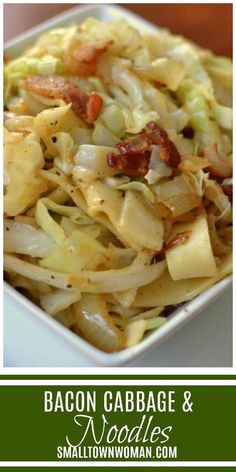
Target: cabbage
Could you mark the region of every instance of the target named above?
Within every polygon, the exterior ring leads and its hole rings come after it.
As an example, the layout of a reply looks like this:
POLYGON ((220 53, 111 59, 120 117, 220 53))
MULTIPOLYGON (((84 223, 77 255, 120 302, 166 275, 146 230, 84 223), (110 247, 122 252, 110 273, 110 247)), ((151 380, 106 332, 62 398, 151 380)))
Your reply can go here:
POLYGON ((217 221, 216 222, 217 219, 215 215, 211 214, 209 214, 207 218, 210 237, 212 247, 214 255, 217 256, 221 256, 232 252, 232 242, 231 237, 226 239, 228 240, 226 241, 225 242, 221 236, 220 231, 217 231, 216 225, 217 221))
POLYGON ((6 271, 13 271, 26 277, 40 282, 44 282, 55 287, 72 291, 73 287, 81 290, 81 292, 106 293, 112 293, 118 291, 122 291, 146 285, 155 280, 163 274, 166 268, 166 262, 162 261, 151 265, 145 265, 142 259, 141 253, 134 262, 128 268, 105 271, 97 271, 83 270, 74 274, 68 274, 63 272, 59 272, 47 269, 22 260, 17 257, 9 255, 4 255, 4 267, 6 271))
POLYGON ((130 288, 132 289, 122 291, 120 292, 114 292, 113 294, 114 298, 122 307, 126 308, 131 307, 136 297, 137 292, 137 288, 130 288))
POLYGON ((68 118, 68 114, 72 104, 68 104, 63 106, 55 108, 44 110, 35 117, 34 121, 34 125, 36 133, 41 137, 39 138, 44 138, 52 134, 62 130, 63 126, 65 122, 68 118))
POLYGON ((179 108, 175 110, 171 112, 170 112, 169 116, 171 117, 172 121, 174 121, 174 126, 177 133, 180 133, 187 125, 190 119, 190 115, 183 109, 181 108, 179 108))
POLYGON ((4 126, 3 133, 3 141, 4 145, 7 144, 17 144, 23 141, 24 137, 23 133, 15 132, 11 132, 5 127, 4 126))
POLYGON ((51 315, 55 315, 59 312, 66 309, 67 308, 71 305, 76 302, 81 298, 81 294, 79 290, 71 291, 70 291, 58 289, 48 294, 42 294, 40 297, 40 303, 42 307, 47 313, 51 315))
POLYGON ((221 84, 228 89, 231 89, 232 85, 232 63, 231 59, 224 57, 218 57, 211 55, 204 60, 204 64, 207 70, 211 76, 221 84))
POLYGON ((71 207, 64 205, 60 205, 53 201, 48 198, 43 198, 38 200, 36 207, 35 219, 39 226, 58 243, 65 241, 65 234, 62 228, 50 215, 49 210, 50 210, 61 215, 69 217, 73 221, 78 222, 84 224, 90 224, 94 222, 77 207, 71 207))
POLYGON ((146 324, 145 320, 138 320, 127 324, 127 325, 125 329, 126 343, 126 347, 131 347, 137 345, 142 339, 144 335, 146 328, 146 324))
POLYGON ((159 318, 154 318, 146 320, 146 330, 151 330, 159 328, 167 322, 167 319, 164 317, 157 317, 159 318))
POLYGON ((79 230, 89 236, 93 239, 97 239, 101 233, 101 229, 100 225, 96 224, 89 224, 85 225, 81 224, 80 223, 79 221, 75 222, 75 221, 67 217, 63 216, 60 223, 67 237, 70 236, 72 232, 78 230, 78 222, 79 224, 79 230))
POLYGON ((92 130, 78 127, 77 126, 73 128, 70 131, 71 136, 76 146, 84 144, 91 144, 92 140, 92 130))
POLYGON ((126 130, 129 133, 136 134, 140 132, 146 127, 149 122, 158 120, 159 116, 156 111, 148 111, 144 112, 135 107, 132 111, 128 109, 123 108, 122 113, 124 117, 126 130))
POLYGON ((35 117, 26 115, 20 116, 14 115, 11 117, 7 118, 4 122, 4 124, 8 131, 13 132, 23 132, 27 131, 28 132, 32 132, 34 129, 34 118, 35 117))
POLYGON ((115 104, 111 104, 107 106, 106 106, 103 111, 100 115, 100 117, 103 121, 105 125, 111 133, 120 138, 123 136, 126 130, 125 121, 120 107, 115 104))
POLYGON ((152 185, 152 189, 156 197, 157 202, 162 203, 170 209, 172 213, 172 217, 176 217, 192 210, 201 206, 201 198, 198 194, 195 188, 192 187, 183 175, 180 175, 171 180, 164 183, 156 184, 152 185))
POLYGON ((126 326, 124 331, 126 338, 126 347, 129 347, 134 346, 139 343, 142 339, 146 331, 149 330, 155 329, 161 327, 167 321, 166 318, 162 317, 147 319, 135 317, 130 319, 128 324, 126 326))
POLYGON ((189 79, 184 79, 178 89, 177 93, 178 97, 185 108, 190 117, 190 122, 194 129, 199 130, 205 130, 210 120, 210 111, 205 97, 201 90, 189 79))
POLYGON ((10 255, 4 254, 4 269, 8 272, 14 272, 21 275, 34 281, 41 282, 45 283, 54 287, 71 291, 71 285, 69 282, 69 278, 68 274, 61 273, 50 271, 39 266, 25 261, 17 257, 10 255))
POLYGON ((159 58, 152 61, 147 61, 147 63, 142 63, 135 61, 134 67, 136 71, 142 74, 152 80, 155 80, 168 87, 169 90, 174 91, 178 88, 185 75, 185 69, 181 63, 175 60, 164 57, 165 58, 159 58))
POLYGON ((20 81, 32 75, 41 75, 64 74, 64 66, 61 60, 50 55, 45 55, 41 58, 36 58, 32 57, 22 56, 9 62, 5 67, 5 72, 6 86, 11 88, 20 85, 20 81))
POLYGON ((159 180, 165 177, 169 177, 172 173, 173 172, 171 168, 165 164, 165 162, 161 159, 160 155, 161 147, 157 145, 152 145, 151 148, 152 149, 151 156, 149 164, 149 170, 147 174, 145 176, 146 181, 147 179, 148 184, 153 184, 157 182, 159 180))
POLYGON ((73 179, 75 180, 80 179, 85 182, 90 182, 96 179, 103 179, 107 177, 112 176, 117 173, 117 170, 107 165, 107 157, 108 153, 117 151, 114 148, 106 146, 90 145, 84 144, 79 147, 79 151, 74 157, 74 161, 75 165, 73 169, 73 179))
POLYGON ((145 110, 145 103, 143 97, 142 85, 140 80, 137 75, 132 72, 128 67, 128 65, 125 61, 116 58, 112 60, 110 64, 111 70, 110 69, 111 78, 115 84, 120 86, 128 95, 134 107, 142 108, 143 106, 145 110))
POLYGON ((222 150, 220 151, 218 146, 214 143, 209 146, 205 147, 204 152, 204 156, 208 161, 210 165, 211 172, 215 175, 221 178, 228 178, 232 176, 232 161, 231 156, 225 156, 222 152, 222 150))
POLYGON ((55 246, 55 243, 51 237, 44 233, 44 232, 29 224, 20 223, 13 220, 8 219, 4 221, 4 248, 5 252, 24 254, 29 255, 33 257, 46 257, 52 251, 55 246))
POLYGON ((166 115, 168 114, 168 101, 167 96, 156 88, 151 85, 150 83, 144 81, 143 86, 143 94, 146 101, 147 101, 151 108, 151 110, 155 110, 161 118, 166 115))
POLYGON ((212 102, 211 104, 211 108, 215 119, 218 124, 223 128, 232 130, 232 125, 233 115, 232 108, 226 107, 223 106, 216 103, 217 102, 212 102))
POLYGON ((110 50, 113 55, 122 55, 130 57, 133 57, 135 54, 143 44, 143 39, 139 31, 127 22, 124 18, 116 20, 110 23, 105 23, 92 17, 88 17, 83 23, 80 29, 80 37, 84 43, 92 40, 90 39, 98 39, 109 38, 114 39, 114 44, 110 45, 110 50))
POLYGON ((67 239, 60 241, 56 248, 52 250, 48 256, 40 261, 40 266, 60 272, 71 273, 76 273, 85 267, 90 261, 92 258, 93 268, 94 270, 99 262, 104 251, 103 247, 96 241, 88 235, 78 230, 74 230, 67 239))
POLYGON ((164 232, 163 221, 155 215, 154 211, 139 192, 132 190, 126 190, 124 199, 117 228, 122 236, 129 240, 131 246, 138 250, 145 248, 155 251, 162 249, 164 232))
POLYGON ((73 165, 73 147, 74 145, 73 140, 69 134, 64 132, 58 132, 53 135, 51 139, 52 142, 51 145, 59 155, 55 157, 54 162, 55 166, 59 168, 64 174, 69 175, 72 173, 73 165))
POLYGON ((113 147, 119 142, 119 138, 116 136, 105 127, 100 120, 99 118, 95 123, 95 127, 93 132, 92 135, 92 140, 93 144, 100 146, 106 146, 113 147))
POLYGON ((104 298, 100 295, 92 294, 83 294, 82 298, 74 306, 76 314, 77 330, 83 334, 84 338, 90 342, 98 348, 107 352, 111 352, 119 350, 124 347, 125 338, 123 333, 116 327, 109 316, 104 298))
POLYGON ((4 205, 5 211, 8 216, 14 216, 24 211, 35 203, 41 194, 47 190, 47 185, 44 179, 39 174, 40 169, 44 166, 44 159, 41 147, 38 142, 25 140, 14 144, 6 144, 5 147, 4 164, 7 180, 6 192, 4 196, 4 205))
MULTIPOLYGON (((108 85, 108 88, 110 93, 114 98, 114 99, 119 105, 123 105, 125 108, 132 109, 133 106, 131 100, 127 94, 123 91, 121 87, 113 83, 112 83, 108 85)), ((109 102, 108 100, 108 104, 111 103, 111 98, 109 102)), ((105 103, 106 104, 107 104, 106 100, 105 103)))
MULTIPOLYGON (((146 320, 151 318, 152 319, 157 317, 164 311, 164 307, 156 307, 146 311, 142 311, 137 314, 137 315, 130 318, 130 322, 131 320, 132 322, 140 319, 144 319, 146 320)), ((140 309, 141 311, 141 308, 140 309)))
POLYGON ((123 176, 106 177, 108 178, 104 179, 104 183, 109 187, 113 188, 117 188, 121 185, 126 184, 130 182, 130 178, 128 176, 122 175, 123 176))
POLYGON ((209 200, 213 202, 218 211, 218 213, 216 217, 216 221, 224 222, 227 223, 231 223, 232 219, 232 209, 231 204, 227 195, 225 195, 219 184, 215 181, 213 180, 207 179, 205 183, 204 194, 208 199, 209 200))
POLYGON ((176 45, 175 47, 171 49, 167 52, 167 56, 178 61, 184 65, 186 70, 186 76, 190 78, 201 91, 204 97, 208 100, 213 98, 213 89, 211 80, 207 72, 202 64, 198 53, 195 47, 189 42, 183 39, 181 44, 176 45))
POLYGON ((39 282, 32 280, 20 275, 14 275, 11 282, 14 287, 19 288, 25 288, 30 294, 34 300, 38 303, 40 298, 41 294, 44 295, 48 294, 52 292, 52 288, 48 285, 43 282, 39 282))
POLYGON ((182 156, 181 162, 178 167, 179 170, 183 173, 196 172, 207 167, 209 167, 210 164, 208 160, 204 158, 192 155, 184 155, 186 156, 182 156))
POLYGON ((100 93, 103 97, 105 95, 109 98, 110 98, 108 95, 108 91, 105 85, 102 80, 99 77, 93 76, 89 77, 88 78, 88 83, 91 85, 92 91, 96 91, 100 93))
POLYGON ((194 138, 199 144, 199 150, 203 152, 206 147, 218 145, 216 146, 221 154, 228 155, 232 150, 232 140, 226 134, 222 134, 222 130, 219 127, 217 123, 213 121, 209 121, 205 129, 200 130, 195 132, 194 138))
POLYGON ((71 44, 76 38, 77 30, 77 26, 72 26, 64 28, 56 28, 49 31, 39 36, 35 44, 32 48, 28 49, 26 53, 28 57, 42 57, 46 54, 49 54, 55 57, 62 57, 66 53, 69 48, 71 44))
POLYGON ((149 202, 153 203, 155 199, 155 198, 152 192, 149 188, 148 186, 143 183, 136 181, 132 181, 132 182, 124 184, 118 186, 117 189, 122 190, 136 190, 142 192, 145 197, 149 202))
POLYGON ((75 306, 71 305, 69 307, 55 314, 54 317, 55 319, 66 327, 68 328, 72 328, 75 325, 76 321, 76 316, 75 312, 74 307, 75 306))
POLYGON ((119 317, 126 318, 124 319, 137 315, 140 311, 142 309, 138 308, 128 307, 123 307, 123 306, 119 304, 115 304, 115 301, 114 299, 113 301, 113 296, 109 297, 109 295, 106 295, 106 299, 108 304, 108 311, 112 313, 116 313, 117 314, 121 316, 119 317), (113 302, 114 302, 114 303, 110 303, 113 302), (111 299, 112 297, 112 301, 111 299))

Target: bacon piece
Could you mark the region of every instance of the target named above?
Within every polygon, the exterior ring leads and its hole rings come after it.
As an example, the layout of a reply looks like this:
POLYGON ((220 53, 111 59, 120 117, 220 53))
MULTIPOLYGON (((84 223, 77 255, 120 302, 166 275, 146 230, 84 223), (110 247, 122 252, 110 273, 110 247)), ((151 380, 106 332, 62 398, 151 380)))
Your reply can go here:
POLYGON ((163 150, 160 154, 161 159, 164 160, 167 165, 172 168, 177 168, 181 161, 181 157, 174 143, 169 139, 168 135, 165 130, 160 127, 156 124, 156 123, 152 122, 148 124, 148 126, 152 131, 151 136, 152 134, 152 144, 156 144, 161 146, 163 150))
POLYGON ((108 154, 107 159, 108 165, 111 167, 117 168, 120 172, 124 172, 125 174, 133 176, 140 175, 145 175, 148 171, 148 167, 150 159, 151 154, 148 148, 149 148, 150 143, 148 138, 148 134, 144 131, 135 137, 117 144, 115 148, 119 149, 120 154, 112 153, 112 152, 108 154))
POLYGON ((124 173, 131 176, 144 175, 148 172, 148 166, 150 159, 150 152, 148 151, 142 154, 134 154, 136 153, 128 154, 116 154, 111 152, 107 156, 107 162, 110 167, 118 168, 116 170, 121 172, 119 173, 124 173))
POLYGON ((140 133, 136 136, 135 137, 128 140, 119 142, 116 146, 119 150, 121 154, 126 154, 127 156, 132 155, 141 154, 147 151, 151 142, 149 138, 149 136, 145 131, 140 133))
POLYGON ((80 45, 76 44, 72 45, 69 51, 64 57, 64 61, 66 68, 69 73, 74 74, 80 76, 86 76, 94 74, 96 70, 97 59, 108 49, 109 45, 113 44, 113 40, 109 39, 102 39, 95 42, 91 42, 80 45))
POLYGON ((51 98, 58 98, 62 99, 67 103, 72 103, 72 108, 76 114, 89 124, 92 124, 98 117, 102 104, 102 99, 96 92, 88 93, 71 81, 63 78, 63 77, 54 75, 50 76, 42 76, 31 76, 24 81, 24 88, 29 91, 44 96, 51 98))
POLYGON ((100 55, 106 51, 109 45, 113 44, 113 40, 109 39, 103 39, 83 44, 78 48, 74 56, 79 62, 83 62, 88 63, 95 61, 100 55))
POLYGON ((181 160, 179 153, 173 142, 169 140, 167 133, 155 123, 152 122, 147 125, 152 131, 148 133, 144 130, 135 137, 128 140, 119 142, 115 147, 119 150, 119 154, 115 153, 109 153, 107 157, 107 162, 110 167, 117 168, 119 171, 131 176, 145 175, 148 171, 151 154, 150 145, 155 144, 160 145, 162 149, 160 153, 160 157, 169 167, 176 168, 181 160))

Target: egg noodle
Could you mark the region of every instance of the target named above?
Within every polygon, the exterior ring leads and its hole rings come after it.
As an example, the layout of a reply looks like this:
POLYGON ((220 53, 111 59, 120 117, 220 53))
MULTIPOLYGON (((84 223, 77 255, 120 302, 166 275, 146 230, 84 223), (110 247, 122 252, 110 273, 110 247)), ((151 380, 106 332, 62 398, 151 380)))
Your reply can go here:
POLYGON ((122 19, 107 24, 90 17, 81 25, 51 30, 39 37, 34 45, 18 58, 5 58, 4 135, 5 160, 4 227, 5 249, 4 264, 7 281, 53 317, 100 349, 110 353, 139 343, 148 331, 161 327, 168 319, 168 313, 177 305, 190 300, 231 272, 232 111, 231 106, 232 67, 230 59, 218 57, 179 36, 175 36, 164 30, 157 30, 155 34, 143 34, 122 19))

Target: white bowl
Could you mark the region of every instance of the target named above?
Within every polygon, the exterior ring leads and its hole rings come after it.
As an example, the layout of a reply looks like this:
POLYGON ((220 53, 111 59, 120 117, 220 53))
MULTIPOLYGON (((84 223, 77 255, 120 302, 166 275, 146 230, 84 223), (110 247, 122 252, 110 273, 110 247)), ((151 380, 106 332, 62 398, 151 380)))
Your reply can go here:
MULTIPOLYGON (((78 355, 78 360, 84 359, 84 365, 111 367, 125 365, 141 357, 155 349, 169 337, 197 315, 200 311, 204 309, 224 292, 231 285, 232 277, 228 276, 171 314, 166 324, 152 333, 137 346, 112 354, 104 353, 88 343, 60 324, 6 283, 4 283, 5 313, 4 323, 5 327, 5 353, 8 360, 8 365, 27 366, 32 366, 31 360, 21 359, 21 351, 24 352, 24 345, 29 344, 32 354, 35 349, 42 360, 42 364, 38 361, 37 366, 51 365, 44 359, 53 358, 52 351, 54 346, 60 345, 60 359, 65 351, 67 355, 67 367, 69 364, 70 354, 74 364, 74 357, 78 355), (16 351, 14 347, 14 336, 17 337, 18 360, 14 358, 16 351), (14 354, 11 358, 11 349, 14 354)), ((88 16, 93 16, 106 22, 119 17, 125 17, 142 31, 149 32, 155 31, 157 27, 119 6, 94 6, 76 7, 49 20, 10 41, 6 45, 5 50, 11 58, 19 56, 23 50, 33 43, 39 34, 53 27, 66 26, 81 22, 88 16)), ((57 353, 53 352, 54 358, 57 353)))

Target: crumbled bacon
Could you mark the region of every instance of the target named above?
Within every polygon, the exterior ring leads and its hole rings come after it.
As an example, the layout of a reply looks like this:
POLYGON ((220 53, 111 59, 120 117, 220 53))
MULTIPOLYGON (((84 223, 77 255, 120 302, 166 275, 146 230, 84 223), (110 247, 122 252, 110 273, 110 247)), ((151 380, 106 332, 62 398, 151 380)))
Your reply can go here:
POLYGON ((169 139, 168 135, 165 130, 160 127, 156 124, 156 123, 152 122, 148 124, 148 126, 152 131, 151 135, 152 139, 152 144, 156 144, 161 146, 163 150, 160 154, 161 159, 170 167, 173 168, 177 168, 181 161, 181 158, 179 153, 174 143, 169 139))
POLYGON ((100 55, 106 51, 109 45, 113 44, 113 40, 109 39, 101 39, 96 42, 92 42, 86 43, 80 46, 77 50, 75 54, 75 58, 80 62, 90 63, 91 62, 95 61, 100 55))
POLYGON ((86 76, 94 74, 96 70, 96 64, 98 59, 108 48, 114 41, 110 39, 102 39, 95 42, 91 42, 80 45, 76 44, 72 45, 69 51, 64 58, 65 65, 68 72, 80 76, 86 76))
POLYGON ((160 156, 169 167, 175 168, 179 165, 181 158, 177 149, 173 142, 168 137, 167 133, 155 123, 153 121, 147 125, 151 132, 143 131, 133 138, 128 140, 119 142, 116 146, 120 153, 109 153, 107 157, 108 166, 116 168, 120 171, 128 175, 136 176, 139 175, 145 175, 148 171, 151 154, 150 146, 153 144, 160 145, 161 149, 160 156))
POLYGON ((123 173, 130 176, 145 175, 148 171, 148 166, 150 158, 150 154, 148 150, 146 153, 140 154, 116 154, 111 152, 107 156, 107 161, 109 166, 116 168, 118 172, 123 173))
POLYGON ((89 124, 92 124, 98 117, 102 104, 102 99, 96 92, 88 93, 71 81, 67 80, 60 76, 53 75, 48 77, 36 75, 35 76, 31 76, 24 81, 24 88, 29 91, 44 96, 51 98, 61 98, 67 103, 72 103, 72 108, 76 114, 89 124))

